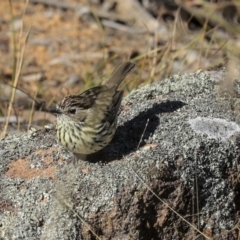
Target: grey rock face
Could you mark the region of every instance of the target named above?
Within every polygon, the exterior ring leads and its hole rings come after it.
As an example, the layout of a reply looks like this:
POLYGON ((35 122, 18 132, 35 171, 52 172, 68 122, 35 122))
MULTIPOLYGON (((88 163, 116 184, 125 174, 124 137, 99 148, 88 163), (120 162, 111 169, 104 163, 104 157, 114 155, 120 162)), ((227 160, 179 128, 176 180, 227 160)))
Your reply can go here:
POLYGON ((99 161, 99 156, 94 156, 94 161, 73 161, 74 156, 57 143, 54 129, 48 128, 16 135, 11 135, 0 141, 0 171, 1 175, 0 194, 0 239, 95 239, 89 228, 102 239, 180 239, 184 237, 194 237, 192 228, 158 199, 148 190, 147 185, 162 199, 168 203, 171 207, 208 236, 227 236, 234 239, 236 232, 225 233, 225 230, 232 228, 238 218, 240 204, 238 199, 239 186, 237 182, 239 171, 239 117, 234 108, 237 99, 219 96, 219 83, 224 77, 224 72, 200 72, 192 74, 171 76, 171 78, 149 85, 133 92, 123 101, 122 111, 119 117, 119 126, 113 141, 105 150, 104 163, 99 161))

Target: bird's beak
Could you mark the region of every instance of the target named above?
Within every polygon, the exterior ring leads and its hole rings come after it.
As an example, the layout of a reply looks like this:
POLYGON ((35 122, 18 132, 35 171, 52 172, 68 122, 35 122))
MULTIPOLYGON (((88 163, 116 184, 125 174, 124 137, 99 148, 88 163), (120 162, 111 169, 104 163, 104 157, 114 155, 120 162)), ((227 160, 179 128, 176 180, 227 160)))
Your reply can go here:
POLYGON ((58 115, 63 113, 61 111, 58 107, 50 110, 49 111, 50 113, 58 115))

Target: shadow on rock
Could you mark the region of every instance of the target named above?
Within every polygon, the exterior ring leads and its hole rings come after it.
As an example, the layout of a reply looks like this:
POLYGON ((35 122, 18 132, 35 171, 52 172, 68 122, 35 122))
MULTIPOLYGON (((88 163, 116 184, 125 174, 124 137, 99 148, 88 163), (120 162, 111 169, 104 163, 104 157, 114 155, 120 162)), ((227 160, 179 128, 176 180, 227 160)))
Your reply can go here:
POLYGON ((112 141, 104 150, 104 158, 106 162, 109 162, 117 159, 121 159, 124 156, 132 152, 137 150, 138 146, 139 145, 139 147, 143 146, 145 141, 149 139, 150 135, 151 137, 159 124, 160 120, 158 115, 162 113, 170 113, 175 111, 183 107, 186 103, 179 101, 169 101, 159 104, 155 104, 152 108, 140 113, 135 117, 131 120, 127 122, 122 126, 118 127, 115 135, 112 141), (142 136, 142 140, 140 146, 139 143, 142 136), (147 125, 148 118, 149 121, 147 125), (146 129, 144 133, 145 126, 146 129))

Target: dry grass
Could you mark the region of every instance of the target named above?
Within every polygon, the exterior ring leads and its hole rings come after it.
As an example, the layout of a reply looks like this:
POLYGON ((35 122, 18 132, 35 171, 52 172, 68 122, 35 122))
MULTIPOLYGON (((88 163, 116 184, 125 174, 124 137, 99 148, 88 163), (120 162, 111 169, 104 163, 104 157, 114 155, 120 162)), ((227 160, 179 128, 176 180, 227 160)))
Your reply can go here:
MULTIPOLYGON (((144 41, 149 43, 145 46, 134 38, 132 40, 128 35, 129 43, 120 42, 120 49, 122 46, 123 51, 112 45, 119 33, 124 38, 124 32, 117 32, 113 37, 114 41, 109 42, 109 30, 103 27, 100 20, 94 12, 93 13, 96 25, 93 27, 98 35, 99 47, 94 49, 94 55, 91 54, 91 49, 88 49, 84 57, 81 52, 76 52, 69 42, 65 42, 59 39, 59 49, 64 48, 65 57, 63 58, 57 56, 47 64, 43 64, 43 68, 46 75, 47 81, 27 82, 23 79, 22 75, 29 71, 27 67, 31 54, 34 55, 32 43, 27 43, 29 32, 29 17, 26 11, 30 6, 26 4, 22 10, 22 20, 27 19, 27 24, 22 24, 19 33, 15 31, 13 26, 11 31, 12 37, 14 62, 11 73, 13 78, 12 83, 12 93, 9 97, 9 101, 5 104, 0 100, 0 109, 1 115, 6 117, 2 137, 6 134, 9 123, 9 117, 13 115, 20 117, 24 116, 22 109, 26 111, 31 111, 32 104, 19 106, 16 102, 18 98, 14 101, 16 93, 16 88, 23 90, 33 98, 37 91, 36 97, 39 101, 50 102, 51 100, 55 103, 66 94, 76 94, 86 89, 102 83, 111 72, 116 65, 132 56, 130 60, 136 62, 137 66, 132 81, 123 85, 127 93, 138 87, 167 77, 174 73, 194 72, 199 69, 206 69, 225 62, 226 59, 234 59, 238 58, 239 48, 239 37, 240 29, 238 25, 229 22, 222 17, 220 9, 230 3, 215 4, 202 2, 202 8, 190 8, 189 6, 181 4, 181 8, 185 9, 201 22, 203 27, 197 31, 190 31, 188 27, 188 23, 181 20, 180 14, 180 10, 177 11, 175 20, 172 24, 168 26, 170 34, 168 41, 163 41, 161 36, 156 31, 154 35, 148 34, 143 35, 144 41), (65 83, 70 74, 74 74, 81 75, 80 84, 68 86, 65 83), (138 54, 134 57, 133 51, 137 49, 134 45, 134 40, 141 47, 138 54), (84 68, 78 68, 79 61, 84 62, 84 68), (61 79, 61 73, 66 69, 66 75, 61 79), (54 83, 54 78, 60 78, 60 83, 54 83), (107 51, 113 51, 114 48, 114 53, 111 57, 107 51), (94 68, 90 65, 95 62, 97 64, 94 68), (69 49, 68 56, 66 50, 69 49), (26 50, 25 58, 23 55, 26 50), (88 59, 91 59, 88 64, 88 59)), ((9 1, 10 7, 12 26, 16 15, 14 8, 11 1, 9 1)), ((34 117, 34 112, 25 116, 31 116, 31 120, 25 117, 26 125, 30 125, 29 122, 36 124, 34 117)), ((236 7, 240 6, 239 1, 233 1, 236 7)), ((0 83, 7 84, 3 76, 0 83)), ((19 122, 20 130, 25 130, 19 122)), ((0 90, 4 93, 4 88, 0 90)), ((58 54, 62 55, 62 51, 58 54)))
MULTIPOLYGON (((217 10, 223 8, 228 3, 222 3, 217 5, 203 2, 202 8, 189 8, 189 6, 181 5, 181 7, 192 13, 202 23, 203 27, 198 31, 190 31, 188 28, 188 23, 182 21, 180 15, 180 10, 177 11, 175 20, 169 28, 170 34, 168 41, 163 41, 157 32, 153 36, 150 34, 144 35, 148 42, 153 42, 145 47, 145 51, 140 49, 139 54, 131 60, 136 62, 138 68, 135 72, 135 78, 124 86, 128 92, 138 87, 169 76, 174 73, 194 72, 199 69, 206 69, 225 62, 228 59, 234 59, 238 58, 239 46, 239 37, 240 29, 237 24, 230 23, 223 18, 217 10), (210 28, 209 24, 215 26, 210 28)), ((114 46, 106 47, 108 44, 109 33, 104 29, 97 15, 93 13, 100 38, 99 37, 100 47, 98 50, 100 56, 94 69, 88 65, 81 73, 82 79, 78 87, 66 87, 63 79, 58 87, 59 91, 55 91, 56 87, 46 86, 44 81, 39 81, 36 83, 30 83, 27 87, 25 82, 21 78, 20 74, 24 75, 27 70, 25 61, 28 61, 29 53, 23 60, 23 52, 30 47, 27 41, 29 24, 22 26, 18 34, 12 27, 13 56, 14 61, 11 74, 15 81, 12 81, 13 89, 13 95, 9 99, 8 105, 3 103, 0 98, 0 111, 3 116, 9 116, 14 113, 11 110, 14 103, 12 98, 15 94, 16 86, 34 98, 34 93, 38 92, 37 97, 41 96, 41 100, 48 102, 56 95, 55 102, 65 94, 74 93, 78 93, 86 89, 102 83, 103 79, 111 73, 117 62, 126 60, 132 55, 130 51, 134 51, 133 46, 129 47, 129 54, 118 52, 113 54, 113 56, 106 55, 106 51, 111 51, 114 46), (18 55, 18 64, 16 61, 16 55, 18 55), (19 50, 21 53, 17 54, 19 50)), ((78 74, 79 70, 75 71, 79 60, 77 59, 82 57, 75 54, 75 56, 68 55, 65 60, 58 58, 50 60, 51 64, 44 69, 51 71, 55 69, 56 61, 65 61, 62 65, 61 72, 68 60, 70 72, 66 71, 69 77, 69 73, 78 74)), ((73 50, 68 42, 60 42, 73 52, 73 50)), ((27 17, 25 13, 27 6, 23 8, 22 20, 27 17)), ((10 8, 12 16, 12 26, 15 17, 11 6, 10 8)), ((235 1, 235 5, 239 8, 239 1, 235 1)), ((89 53, 86 53, 86 60, 90 57, 89 53)), ((6 84, 3 76, 0 81, 6 84)), ((94 57, 90 61, 90 63, 95 62, 94 57)), ((128 47, 122 42, 123 48, 128 47)), ((57 75, 57 69, 54 74, 57 75)), ((3 88, 0 92, 4 92, 3 88)), ((54 77, 50 76, 50 79, 54 77)))
MULTIPOLYGON (((5 123, 1 136, 3 139, 6 135, 8 127, 10 117, 13 107, 16 91, 22 67, 25 49, 27 41, 30 31, 30 29, 29 29, 22 45, 21 43, 23 32, 23 23, 20 30, 20 38, 18 42, 19 44, 17 47, 17 41, 15 35, 15 30, 13 21, 14 15, 13 17, 13 12, 11 11, 12 27, 12 31, 14 50, 14 59, 12 79, 13 79, 13 85, 11 96, 9 102, 5 123), (17 52, 19 48, 20 53, 18 56, 17 52)), ((25 14, 28 3, 28 0, 26 0, 26 6, 25 6, 23 15, 22 19, 24 19, 25 14)), ((12 2, 13 1, 9 0, 10 8, 10 10, 12 10, 12 2)))

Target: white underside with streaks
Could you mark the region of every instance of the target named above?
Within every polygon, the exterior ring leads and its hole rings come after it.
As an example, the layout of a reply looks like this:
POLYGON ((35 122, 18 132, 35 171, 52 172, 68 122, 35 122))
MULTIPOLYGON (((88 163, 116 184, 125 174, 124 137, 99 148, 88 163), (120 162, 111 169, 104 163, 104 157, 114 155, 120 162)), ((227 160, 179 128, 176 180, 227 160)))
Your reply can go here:
MULTIPOLYGON (((109 143, 112 139, 115 133, 116 126, 113 128, 106 125, 107 124, 100 126, 102 125, 95 126, 94 128, 86 126, 79 126, 80 129, 81 127, 81 131, 75 127, 70 123, 66 124, 62 122, 60 124, 60 121, 57 125, 57 136, 62 145, 71 151, 75 153, 84 154, 91 154, 96 152, 102 149, 109 144, 109 143), (101 134, 97 133, 101 132, 101 134), (75 131, 72 130, 75 129, 75 131)), ((114 124, 116 125, 116 121, 114 124)))

